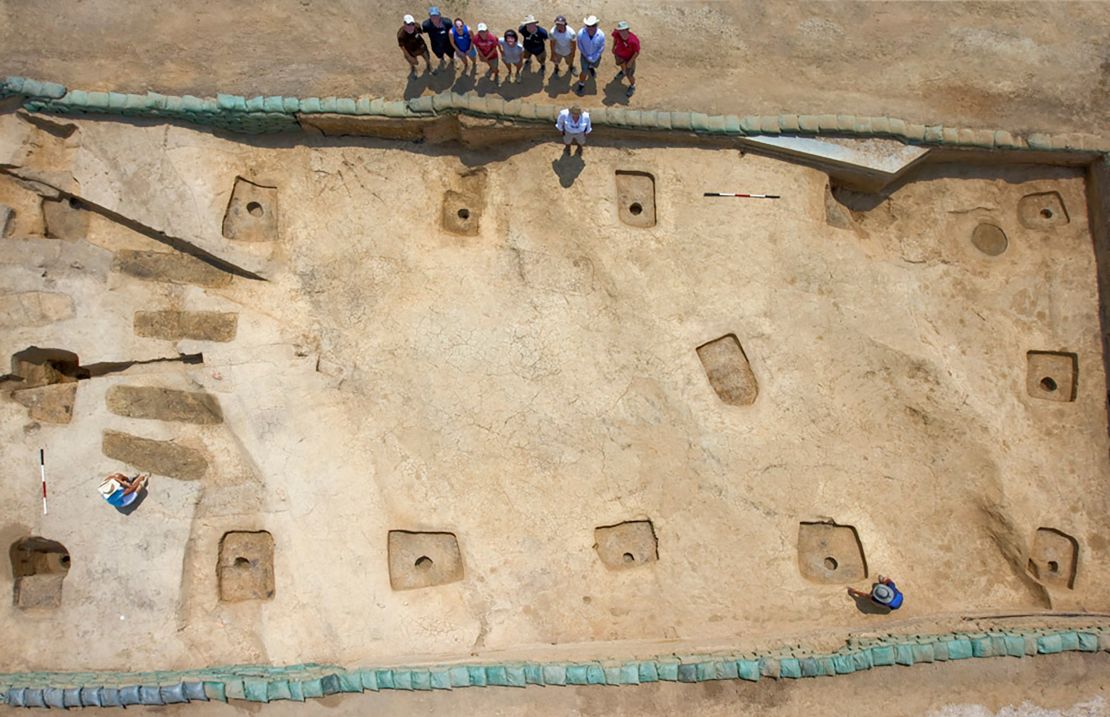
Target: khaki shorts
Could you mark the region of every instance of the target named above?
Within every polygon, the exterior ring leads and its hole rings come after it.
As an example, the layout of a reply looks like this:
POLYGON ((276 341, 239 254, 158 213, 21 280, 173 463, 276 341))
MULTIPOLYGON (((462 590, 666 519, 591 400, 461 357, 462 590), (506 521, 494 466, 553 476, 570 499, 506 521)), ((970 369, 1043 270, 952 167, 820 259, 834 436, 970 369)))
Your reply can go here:
POLYGON ((584 146, 586 142, 586 137, 585 133, 567 133, 563 135, 563 141, 565 145, 570 146, 573 142, 580 146, 584 146))

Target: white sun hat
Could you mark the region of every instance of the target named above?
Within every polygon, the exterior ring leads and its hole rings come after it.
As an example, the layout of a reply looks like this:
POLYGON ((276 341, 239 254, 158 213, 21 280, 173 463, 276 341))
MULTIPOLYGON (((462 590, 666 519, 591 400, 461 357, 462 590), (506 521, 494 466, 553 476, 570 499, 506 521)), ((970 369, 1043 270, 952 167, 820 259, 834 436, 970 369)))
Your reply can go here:
POLYGON ((107 478, 100 484, 98 489, 101 495, 106 498, 109 497, 122 487, 115 479, 107 478))
POLYGON ((407 14, 403 16, 403 24, 415 24, 415 18, 411 15, 407 14))
POLYGON ((584 19, 584 25, 589 26, 596 26, 598 23, 598 18, 594 15, 590 15, 584 19))
POLYGON ((526 24, 524 25, 536 23, 536 19, 533 15, 529 15, 524 18, 524 19, 522 24, 526 24))

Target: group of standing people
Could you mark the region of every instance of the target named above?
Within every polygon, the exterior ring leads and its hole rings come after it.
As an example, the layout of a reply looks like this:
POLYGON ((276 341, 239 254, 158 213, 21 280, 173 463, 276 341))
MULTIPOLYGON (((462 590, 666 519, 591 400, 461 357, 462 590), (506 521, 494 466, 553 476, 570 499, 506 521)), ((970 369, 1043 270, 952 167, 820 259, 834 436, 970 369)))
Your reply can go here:
MULTIPOLYGON (((457 17, 452 21, 445 19, 438 7, 430 7, 428 20, 418 24, 413 15, 405 15, 398 33, 398 44, 414 76, 422 57, 425 63, 425 71, 435 74, 447 63, 462 62, 462 72, 476 74, 479 60, 487 66, 486 75, 497 85, 500 80, 500 65, 505 64, 508 82, 521 81, 521 71, 537 63, 541 76, 545 74, 548 58, 553 64, 552 78, 557 77, 564 63, 569 75, 573 75, 579 54, 579 72, 575 92, 580 95, 584 93, 588 77, 595 77, 606 48, 606 34, 600 29, 598 17, 591 15, 585 18, 581 29, 576 32, 562 15, 556 17, 550 29, 543 28, 531 14, 526 17, 516 30, 508 29, 500 37, 482 21, 472 30, 462 18, 457 17), (428 43, 438 60, 438 68, 432 69, 428 43)), ((635 69, 641 43, 627 22, 621 20, 612 33, 612 50, 618 70, 615 80, 628 80, 626 95, 631 97, 636 89, 635 69)))

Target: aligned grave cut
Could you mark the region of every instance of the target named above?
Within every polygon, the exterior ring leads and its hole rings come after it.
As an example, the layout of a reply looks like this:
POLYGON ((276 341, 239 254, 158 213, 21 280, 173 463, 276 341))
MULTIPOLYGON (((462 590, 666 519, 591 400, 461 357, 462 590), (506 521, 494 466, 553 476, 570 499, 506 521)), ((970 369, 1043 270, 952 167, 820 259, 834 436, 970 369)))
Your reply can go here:
POLYGON ((274 552, 274 541, 271 533, 264 531, 232 531, 224 534, 220 542, 217 572, 220 600, 226 602, 236 602, 250 600, 271 600, 275 593, 274 552))
POLYGON ((840 525, 833 522, 801 522, 798 528, 798 564, 801 575, 812 582, 828 584, 842 584, 865 579, 868 573, 863 548, 856 530, 852 525, 840 525))
POLYGON ((461 580, 463 576, 463 562, 457 538, 452 532, 414 532, 395 530, 388 533, 388 558, 391 587, 395 590, 406 590, 436 586, 461 580))
POLYGON ((699 346, 696 350, 705 370, 709 383, 722 401, 733 406, 746 406, 754 403, 758 395, 758 385, 744 350, 735 334, 729 334, 699 346))
POLYGON ((69 571, 71 560, 68 550, 59 542, 40 537, 32 536, 17 540, 10 548, 10 557, 14 581, 13 600, 15 606, 24 609, 61 607, 64 580, 69 571))
POLYGON ((653 523, 649 520, 628 521, 613 525, 596 527, 594 533, 595 542, 594 546, 603 564, 609 569, 622 570, 641 566, 658 560, 658 542, 653 523))

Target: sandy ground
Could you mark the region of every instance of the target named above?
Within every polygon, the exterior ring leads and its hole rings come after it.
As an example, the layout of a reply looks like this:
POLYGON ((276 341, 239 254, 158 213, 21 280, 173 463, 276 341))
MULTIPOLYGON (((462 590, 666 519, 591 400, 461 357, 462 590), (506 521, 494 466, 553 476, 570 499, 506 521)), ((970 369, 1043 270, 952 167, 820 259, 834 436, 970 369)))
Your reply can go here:
MULTIPOLYGON (((652 3, 605 0, 574 6, 543 1, 524 5, 506 0, 443 5, 445 12, 462 16, 473 26, 484 20, 496 31, 516 26, 524 14, 533 13, 545 23, 564 12, 574 24, 594 12, 608 31, 622 18, 630 21, 643 42, 639 86, 630 106, 734 114, 822 113, 887 114, 923 123, 1104 134, 1110 103, 1110 17, 1104 2, 761 2, 757 1, 652 3)), ((341 0, 275 0, 257 3, 70 1, 24 2, 0 1, 0 71, 62 82, 79 88, 207 94, 213 93, 411 97, 430 91, 495 91, 489 85, 447 75, 410 80, 394 38, 404 12, 422 16, 422 5, 341 0)), ((508 97, 569 98, 567 81, 546 82, 529 75, 522 84, 500 90, 508 97)), ((608 55, 596 86, 591 86, 582 104, 627 103, 621 86, 612 83, 612 58, 608 55)))
POLYGON ((24 404, 0 401, 0 457, 8 466, 1 517, 6 542, 31 533, 63 542, 73 556, 59 609, 27 612, 0 603, 0 626, 21 649, 3 654, 0 669, 132 669, 262 661, 360 664, 560 650, 624 650, 609 644, 729 644, 734 650, 781 644, 785 635, 817 630, 886 629, 892 617, 859 612, 839 581, 815 583, 800 573, 799 522, 831 520, 856 527, 870 573, 894 574, 910 597, 897 618, 918 620, 971 611, 1106 610, 1106 416, 1095 271, 1080 173, 1066 169, 931 170, 867 213, 835 208, 819 171, 727 150, 591 146, 583 164, 547 143, 458 156, 443 148, 302 138, 245 145, 183 128, 92 122, 42 129, 11 115, 3 118, 14 170, 62 185, 97 210, 75 239, 45 239, 37 194, 5 176, 0 201, 17 209, 2 275, 6 301, 28 301, 0 337, 3 356, 34 345, 69 349, 90 365, 203 353, 203 363, 142 363, 81 381, 68 425, 31 420, 24 404), (95 491, 99 476, 134 465, 107 456, 106 430, 170 443, 207 464, 201 477, 170 466, 154 477, 147 501, 130 517, 112 512, 95 491), (388 530, 451 532, 459 539, 461 580, 419 590, 392 590, 386 545, 388 530), (268 600, 221 602, 216 570, 220 537, 231 531, 267 530, 273 535, 275 594, 268 600), (121 268, 129 250, 168 252, 155 229, 245 265, 269 279, 145 280, 121 268), (731 332, 740 339, 759 388, 752 406, 726 405, 713 390, 695 348, 731 332), (135 334, 135 312, 159 309, 236 313, 239 328, 233 341, 169 340, 135 334), (221 406, 222 422, 198 424, 118 407, 123 386, 207 392, 221 406), (280 218, 269 241, 226 240, 221 229, 238 176, 275 189, 261 201, 280 218), (605 567, 594 548, 596 526, 652 520, 660 559, 625 570, 605 567), (1025 569, 1040 526, 1073 535, 1080 554, 1074 589, 1041 586, 1025 569), (1047 401, 1028 395, 1027 350, 1074 351, 1080 376, 1074 402, 1047 401), (629 227, 618 216, 616 169, 653 175, 657 225, 629 227), (1018 221, 1021 197, 1057 191, 1069 221, 1038 229, 1018 221), (477 234, 453 235, 441 223, 444 197, 478 216, 477 234), (1009 249, 993 258, 973 248, 971 234, 984 221, 1004 229, 1009 249), (705 200, 702 185, 781 193, 780 201, 705 200), (47 449, 53 498, 49 516, 39 514, 38 448, 47 449))
MULTIPOLYGON (((599 717, 658 715, 794 717, 804 714, 828 715, 865 712, 900 717, 1102 717, 1110 713, 1106 693, 1110 686, 1110 656, 1101 653, 1089 655, 1067 654, 1039 657, 1034 660, 997 659, 922 665, 911 668, 880 669, 829 679, 750 683, 714 682, 695 684, 658 683, 629 688, 605 687, 577 687, 510 689, 487 688, 425 693, 386 693, 335 696, 305 703, 231 704, 211 703, 152 708, 130 707, 127 713, 213 717, 229 717, 259 713, 271 717, 294 715, 342 717, 368 714, 411 717, 451 714, 511 717, 553 717, 566 714, 599 717)), ((0 714, 25 714, 22 710, 0 708, 0 714)), ((90 710, 91 715, 108 710, 90 710)))

